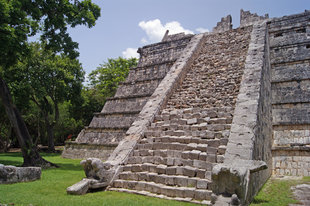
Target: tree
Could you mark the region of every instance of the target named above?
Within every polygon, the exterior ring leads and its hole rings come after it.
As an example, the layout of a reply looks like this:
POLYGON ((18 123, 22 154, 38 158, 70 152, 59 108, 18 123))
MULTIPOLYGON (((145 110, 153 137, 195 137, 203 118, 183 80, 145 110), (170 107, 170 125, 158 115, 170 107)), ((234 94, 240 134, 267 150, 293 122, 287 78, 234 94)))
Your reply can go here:
POLYGON ((105 99, 105 98, 113 96, 115 93, 119 83, 125 80, 128 74, 130 68, 133 67, 137 66, 137 61, 139 61, 135 58, 126 59, 121 57, 120 57, 116 59, 108 59, 108 62, 103 63, 105 64, 100 64, 100 66, 89 74, 90 88, 94 89, 98 91, 97 93, 103 98, 105 99))
POLYGON ((28 58, 26 58, 10 69, 8 69, 4 75, 7 80, 17 88, 13 88, 14 97, 22 97, 24 103, 27 98, 34 103, 39 109, 44 119, 48 140, 48 150, 51 152, 55 152, 54 143, 54 128, 58 123, 60 114, 59 111, 59 105, 66 101, 73 99, 81 95, 82 83, 84 79, 84 72, 79 61, 75 59, 71 59, 64 55, 56 55, 51 51, 46 49, 37 43, 32 43, 30 47, 30 54, 28 58), (28 88, 26 89, 19 89, 21 88, 28 88))
MULTIPOLYGON (((71 58, 75 58, 79 55, 76 50, 78 46, 77 42, 73 42, 67 31, 68 26, 74 27, 82 24, 90 27, 94 26, 96 21, 100 15, 100 8, 89 0, 80 1, 78 0, 13 0, 0 0, 0 67, 5 72, 8 68, 16 63, 18 59, 24 58, 29 52, 29 48, 27 43, 28 37, 34 35, 40 31, 41 33, 41 41, 46 42, 46 48, 50 49, 55 52, 66 54, 71 58)), ((48 167, 52 165, 41 157, 32 141, 27 128, 20 113, 17 108, 13 103, 8 86, 2 77, 0 77, 0 98, 5 108, 8 117, 17 136, 22 152, 24 160, 23 166, 35 166, 48 167)))

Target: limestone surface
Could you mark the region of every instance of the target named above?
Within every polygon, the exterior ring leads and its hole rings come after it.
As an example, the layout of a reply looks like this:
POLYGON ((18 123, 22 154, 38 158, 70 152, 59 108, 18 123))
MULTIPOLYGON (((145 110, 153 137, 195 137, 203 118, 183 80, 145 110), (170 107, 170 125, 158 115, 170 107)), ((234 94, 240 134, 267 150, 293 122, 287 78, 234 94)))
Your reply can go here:
POLYGON ((39 167, 24 167, 6 166, 0 163, 0 184, 9 184, 13 183, 22 182, 34 181, 40 179, 41 175, 41 168, 39 167))

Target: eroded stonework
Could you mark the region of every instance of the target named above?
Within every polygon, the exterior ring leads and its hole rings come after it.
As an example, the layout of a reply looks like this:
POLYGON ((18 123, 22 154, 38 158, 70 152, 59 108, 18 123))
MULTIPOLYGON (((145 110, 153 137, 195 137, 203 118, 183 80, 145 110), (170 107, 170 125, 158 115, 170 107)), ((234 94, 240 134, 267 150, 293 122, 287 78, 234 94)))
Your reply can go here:
MULTIPOLYGON (((119 88, 115 96, 107 102, 101 113, 96 114, 90 126, 81 132, 77 142, 82 142, 74 145, 91 145, 90 142, 103 144, 114 142, 116 147, 104 163, 98 158, 89 158, 81 162, 88 178, 68 188, 67 192, 71 194, 84 194, 90 189, 103 187, 112 190, 203 204, 226 205, 248 205, 271 174, 278 175, 292 175, 309 176, 310 152, 310 113, 309 32, 310 12, 278 18, 268 19, 268 15, 262 16, 241 10, 240 28, 232 29, 230 14, 214 27, 214 32, 196 35, 187 35, 181 34, 171 35, 165 34, 162 41, 139 49, 141 56, 138 67, 131 70, 127 79, 119 88)), ((105 152, 90 152, 99 156, 105 152)))

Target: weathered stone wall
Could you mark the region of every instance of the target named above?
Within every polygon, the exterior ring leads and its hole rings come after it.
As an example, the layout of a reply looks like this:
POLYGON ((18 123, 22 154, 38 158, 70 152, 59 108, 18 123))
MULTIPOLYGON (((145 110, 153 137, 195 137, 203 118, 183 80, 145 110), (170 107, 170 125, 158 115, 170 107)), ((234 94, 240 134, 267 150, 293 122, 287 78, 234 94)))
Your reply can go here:
POLYGON ((302 147, 296 147, 293 149, 288 149, 284 147, 285 148, 278 148, 273 150, 273 172, 275 175, 300 176, 310 176, 310 158, 309 154, 310 150, 309 148, 306 149, 302 147))
POLYGON ((193 35, 181 35, 176 37, 179 37, 177 38, 173 38, 169 41, 165 41, 158 43, 145 46, 137 51, 140 53, 140 57, 138 66, 141 67, 151 65, 163 64, 161 63, 166 62, 174 61, 180 56, 182 52, 190 41, 193 35))
POLYGON ((310 29, 309 25, 310 17, 310 12, 307 11, 301 14, 288 16, 271 20, 269 26, 270 50, 270 55, 272 67, 272 98, 273 130, 273 174, 278 175, 297 175, 310 176, 309 162, 310 152, 309 148, 310 142, 310 133, 309 129, 310 125, 310 92, 310 60, 310 43, 309 39, 310 29))
POLYGON ((240 88, 240 91, 237 100, 232 124, 224 159, 224 163, 215 166, 212 172, 213 192, 217 194, 236 194, 240 200, 242 205, 247 205, 265 182, 271 173, 271 137, 272 133, 271 126, 271 109, 270 72, 270 67, 268 55, 269 51, 266 22, 260 22, 253 25, 253 30, 251 34, 251 41, 249 47, 248 54, 246 58, 245 69, 240 88), (269 170, 264 170, 268 165, 269 170))
POLYGON ((212 29, 214 30, 211 30, 215 33, 218 33, 228 31, 232 29, 232 19, 231 15, 229 15, 220 19, 222 20, 216 24, 218 25, 212 29))
POLYGON ((268 13, 267 15, 266 13, 265 16, 259 16, 255 13, 251 13, 250 11, 244 11, 242 8, 240 11, 240 27, 242 27, 252 25, 256 22, 259 21, 266 19, 270 18, 269 17, 268 13))

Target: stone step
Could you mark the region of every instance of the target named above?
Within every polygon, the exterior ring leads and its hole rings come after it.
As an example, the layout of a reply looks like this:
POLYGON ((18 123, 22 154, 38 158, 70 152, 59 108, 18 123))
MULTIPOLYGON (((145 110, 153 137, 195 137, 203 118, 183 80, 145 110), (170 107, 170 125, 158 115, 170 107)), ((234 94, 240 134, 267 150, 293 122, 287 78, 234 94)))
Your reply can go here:
POLYGON ((117 96, 106 98, 107 101, 116 100, 126 100, 133 99, 142 98, 149 97, 153 94, 151 93, 152 94, 148 93, 147 94, 139 95, 141 94, 136 94, 125 96, 117 96))
POLYGON ((204 123, 204 122, 212 124, 218 124, 216 123, 225 124, 230 124, 232 120, 232 115, 231 113, 227 113, 227 115, 220 115, 220 118, 216 112, 215 112, 206 115, 202 113, 198 113, 192 114, 188 113, 182 114, 177 113, 175 114, 166 114, 156 115, 154 120, 156 121, 154 122, 166 121, 170 120, 169 124, 170 123, 175 124, 181 124, 183 125, 188 124, 188 125, 204 123))
MULTIPOLYGON (((139 164, 148 163, 157 164, 155 165, 163 164, 169 166, 192 166, 203 169, 211 169, 213 164, 213 163, 217 163, 217 156, 218 155, 214 154, 201 153, 198 155, 195 153, 184 152, 182 153, 178 151, 169 151, 169 155, 171 155, 167 157, 159 156, 148 155, 150 156, 130 156, 128 159, 128 163, 131 164, 139 164)), ((153 153, 152 151, 151 154, 153 153)))
POLYGON ((175 198, 160 194, 156 194, 146 191, 134 190, 130 189, 118 188, 109 188, 108 190, 112 191, 123 192, 134 194, 136 194, 148 196, 153 197, 170 200, 180 201, 187 202, 204 205, 211 205, 211 201, 207 200, 200 201, 192 199, 193 198, 187 198, 175 197, 175 198))
POLYGON ((117 115, 113 115, 99 116, 94 116, 90 124, 89 123, 89 127, 96 128, 129 128, 136 118, 137 116, 137 114, 121 114, 117 115))
MULTIPOLYGON (((168 143, 162 144, 164 143, 156 142, 156 143, 150 144, 138 144, 136 149, 133 151, 134 156, 151 156, 155 155, 166 157, 170 157, 168 156, 172 154, 168 151, 177 151, 181 153, 191 153, 199 155, 201 153, 213 154, 217 154, 219 148, 215 147, 209 146, 206 144, 198 144, 194 143, 184 144, 176 142, 168 143)), ((223 147, 224 145, 226 149, 226 147, 224 144, 223 147)))
POLYGON ((225 127, 223 128, 221 125, 220 127, 212 128, 217 130, 216 131, 206 130, 200 130, 193 128, 193 130, 183 130, 175 130, 171 129, 171 130, 162 131, 161 129, 153 128, 149 128, 144 134, 145 137, 149 138, 165 136, 171 136, 180 137, 187 136, 198 137, 204 139, 213 139, 217 138, 219 139, 224 138, 228 138, 230 133, 230 126, 225 127), (219 130, 222 129, 224 130, 219 130))
POLYGON ((119 179, 114 181, 112 187, 117 188, 133 189, 134 190, 146 191, 157 194, 161 194, 170 197, 174 197, 189 198, 197 200, 211 200, 211 196, 212 192, 211 190, 201 189, 197 189, 193 187, 177 187, 169 186, 152 182, 141 181, 137 181, 121 180, 119 179))
POLYGON ((152 81, 136 82, 133 84, 128 84, 120 85, 118 88, 114 97, 117 98, 125 98, 129 96, 151 96, 157 87, 160 82, 160 80, 156 80, 152 81))
POLYGON ((80 143, 99 144, 118 144, 120 140, 122 140, 125 136, 126 132, 128 128, 96 128, 86 127, 83 132, 84 133, 81 132, 76 140, 80 143))
MULTIPOLYGON (((173 121, 174 120, 168 121, 161 121, 154 123, 153 122, 149 128, 149 129, 154 131, 159 130, 163 131, 174 130, 193 131, 203 131, 207 130, 212 131, 218 131, 229 130, 231 126, 231 121, 233 120, 229 120, 230 123, 226 123, 223 121, 227 121, 227 119, 214 119, 214 121, 217 121, 218 123, 210 123, 206 122, 191 124, 186 124, 186 122, 180 123, 173 121), (221 122, 222 122, 224 123, 219 123, 221 122)), ((177 120, 180 121, 184 121, 182 120, 177 120)), ((209 120, 212 121, 213 121, 213 120, 209 120)))
POLYGON ((127 80, 119 85, 121 85, 132 84, 142 82, 152 81, 155 80, 159 80, 159 81, 165 77, 167 72, 169 71, 171 66, 174 62, 175 61, 172 61, 168 62, 162 62, 161 64, 144 66, 145 67, 138 67, 130 69, 128 76, 126 79, 127 80))
POLYGON ((211 163, 204 162, 203 167, 204 165, 204 169, 201 169, 197 168, 203 161, 194 160, 194 161, 189 160, 187 161, 183 161, 183 164, 189 163, 192 164, 196 164, 198 165, 188 166, 189 165, 181 166, 169 166, 162 164, 145 163, 141 164, 128 164, 121 167, 124 172, 128 171, 133 172, 148 172, 160 174, 173 175, 181 175, 189 177, 194 177, 206 179, 211 179, 211 175, 212 165, 211 163))
POLYGON ((199 137, 185 136, 175 137, 177 136, 158 136, 160 137, 155 137, 145 138, 141 139, 138 145, 141 149, 151 149, 154 147, 149 144, 158 143, 171 143, 176 142, 174 143, 188 144, 192 143, 201 144, 206 144, 211 147, 217 147, 220 145, 227 145, 228 141, 228 138, 214 139, 203 139, 199 137), (143 144, 144 146, 141 145, 143 144))
POLYGON ((186 144, 181 143, 177 142, 167 142, 164 144, 161 142, 155 142, 151 144, 138 144, 136 149, 133 154, 137 154, 141 153, 141 155, 134 155, 137 156, 146 156, 143 154, 150 154, 151 150, 155 152, 151 154, 157 154, 156 151, 161 150, 163 150, 160 154, 168 156, 167 152, 170 150, 177 150, 183 152, 191 152, 196 151, 197 154, 203 152, 205 152, 209 154, 216 154, 217 152, 217 147, 213 147, 209 145, 205 144, 190 143, 186 144), (164 149, 165 150, 166 150, 165 154, 163 154, 164 149))
POLYGON ((118 112, 118 113, 134 111, 141 111, 146 102, 149 98, 150 97, 134 97, 136 98, 118 99, 108 100, 105 104, 101 112, 105 113, 106 112, 118 112))
POLYGON ((162 184, 169 186, 188 187, 193 187, 197 189, 211 189, 210 185, 211 181, 207 179, 195 178, 191 178, 186 176, 178 175, 170 175, 153 173, 145 172, 138 172, 134 173, 134 172, 127 171, 125 172, 121 172, 119 175, 119 179, 126 180, 142 181, 151 182, 162 184))

